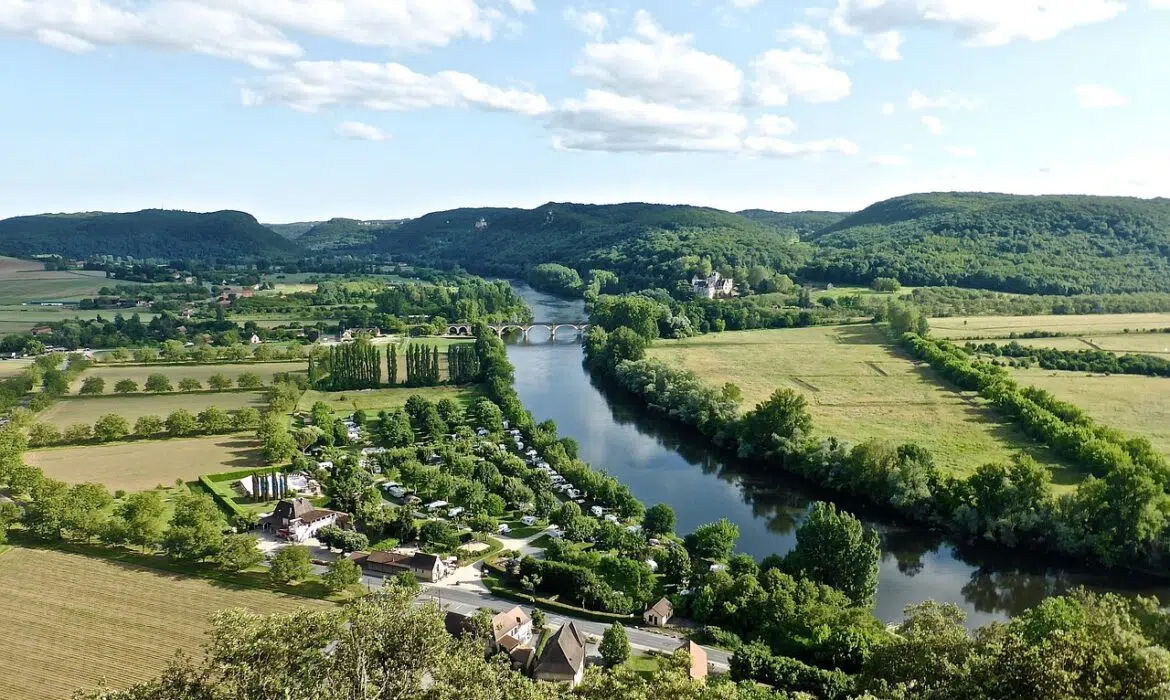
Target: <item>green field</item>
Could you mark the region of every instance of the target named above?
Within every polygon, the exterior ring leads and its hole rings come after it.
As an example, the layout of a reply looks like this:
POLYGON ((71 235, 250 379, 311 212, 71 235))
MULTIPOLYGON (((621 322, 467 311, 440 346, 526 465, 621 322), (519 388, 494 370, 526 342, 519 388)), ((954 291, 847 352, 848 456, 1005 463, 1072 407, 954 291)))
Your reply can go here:
POLYGON ((1059 399, 1075 404, 1100 423, 1128 432, 1145 436, 1160 450, 1170 456, 1170 379, 1165 378, 1127 375, 1095 375, 1083 373, 1030 369, 1012 371, 1018 382, 1047 390, 1059 399))
POLYGON ((34 301, 76 301, 82 298, 95 296, 100 288, 111 283, 102 271, 46 271, 40 262, 0 257, 0 305, 11 305, 34 301))
POLYGON ((249 407, 260 409, 267 405, 262 392, 233 392, 198 392, 189 394, 135 395, 109 395, 102 397, 73 397, 60 399, 37 417, 39 421, 55 424, 62 428, 75 423, 93 424, 100 415, 113 413, 123 416, 132 425, 141 416, 154 415, 163 418, 175 410, 185 409, 194 414, 210 407, 215 407, 228 411, 249 407))
POLYGON ((733 332, 714 334, 678 341, 658 341, 649 355, 690 370, 715 387, 732 381, 743 390, 745 411, 768 397, 776 388, 787 387, 805 395, 818 433, 857 443, 874 437, 894 443, 915 442, 931 450, 940 466, 963 476, 986 462, 1007 460, 1014 452, 1025 451, 1053 469, 1053 484, 1064 488, 1080 481, 1080 474, 1069 469, 1047 449, 1030 441, 973 395, 954 391, 928 367, 915 363, 888 342, 880 330, 868 324, 798 329, 733 332))
POLYGON ((26 306, 0 306, 0 333, 16 333, 25 332, 38 325, 61 322, 72 319, 91 320, 101 317, 105 319, 112 319, 115 315, 120 313, 127 317, 138 313, 142 322, 147 323, 158 315, 147 310, 133 309, 111 310, 81 310, 73 308, 26 306))
POLYGON ((475 387, 441 387, 398 388, 336 392, 325 392, 312 390, 305 392, 297 406, 298 411, 309 411, 314 402, 323 401, 337 414, 348 414, 360 409, 370 413, 375 413, 383 409, 389 409, 403 406, 411 395, 419 395, 433 402, 449 397, 466 405, 483 394, 475 387))
POLYGON ((156 677, 180 648, 198 659, 211 612, 227 608, 243 608, 262 613, 287 612, 303 607, 326 608, 328 603, 257 589, 239 588, 75 554, 43 550, 15 548, 0 555, 0 625, 11 632, 0 649, 0 698, 15 700, 68 700, 77 688, 93 688, 104 680, 115 688, 156 677))
POLYGON ((105 445, 65 447, 27 451, 24 456, 26 462, 43 470, 47 476, 71 483, 95 482, 104 484, 111 490, 138 491, 175 483, 177 478, 189 483, 204 474, 263 467, 258 442, 250 436, 218 436, 214 437, 124 442, 105 445))
POLYGON ((0 377, 7 377, 19 374, 33 363, 32 358, 20 358, 16 359, 10 359, 0 360, 0 377))
POLYGON ((168 377, 177 390, 178 380, 185 378, 197 378, 206 389, 208 379, 213 375, 222 373, 234 382, 243 373, 254 373, 267 385, 271 383, 274 374, 290 372, 307 372, 307 363, 291 362, 273 362, 267 363, 217 364, 197 365, 160 365, 138 366, 98 365, 87 370, 72 383, 71 391, 76 393, 80 388, 85 378, 93 376, 101 377, 106 381, 105 390, 107 394, 113 393, 114 384, 121 379, 131 379, 138 383, 140 391, 144 388, 145 381, 151 374, 161 374, 168 377))
POLYGON ((1072 315, 1004 316, 991 316, 932 318, 929 322, 933 334, 939 337, 952 339, 975 338, 1005 338, 1011 333, 1021 333, 1038 330, 1085 336, 1119 334, 1129 330, 1170 328, 1170 313, 1135 313, 1130 314, 1072 315))

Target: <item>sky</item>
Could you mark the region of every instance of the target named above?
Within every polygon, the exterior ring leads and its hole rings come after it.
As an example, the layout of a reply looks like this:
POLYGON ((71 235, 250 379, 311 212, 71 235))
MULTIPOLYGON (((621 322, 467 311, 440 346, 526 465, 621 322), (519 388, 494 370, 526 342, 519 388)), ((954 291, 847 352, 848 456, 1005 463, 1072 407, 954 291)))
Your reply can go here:
POLYGON ((408 217, 463 206, 538 206, 548 201, 689 203, 726 209, 855 210, 891 196, 940 189, 1170 197, 1170 0, 331 0, 0 0, 0 217, 47 212, 242 209, 267 222, 408 217))

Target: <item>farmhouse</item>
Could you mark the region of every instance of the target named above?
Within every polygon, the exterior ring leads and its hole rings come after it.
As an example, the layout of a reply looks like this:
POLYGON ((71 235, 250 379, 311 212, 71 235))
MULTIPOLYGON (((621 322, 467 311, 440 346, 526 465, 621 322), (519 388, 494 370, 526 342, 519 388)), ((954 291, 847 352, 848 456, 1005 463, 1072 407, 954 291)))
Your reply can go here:
POLYGON ((346 513, 325 509, 317 509, 307 498, 298 498, 283 500, 278 503, 271 517, 276 527, 278 534, 294 542, 302 542, 314 536, 317 531, 326 526, 343 522, 347 517, 346 513))
POLYGON ((538 680, 554 682, 564 682, 574 686, 580 683, 583 673, 586 655, 586 639, 571 621, 560 627, 549 640, 537 662, 534 671, 534 677, 538 680))
POLYGON ((710 299, 733 296, 734 290, 734 282, 732 278, 724 278, 718 272, 714 272, 706 278, 695 276, 691 281, 693 296, 710 299))
POLYGON ((440 580, 450 573, 446 564, 436 555, 417 552, 411 554, 396 552, 375 551, 370 553, 356 552, 349 557, 365 571, 385 575, 394 575, 404 572, 411 572, 418 580, 432 583, 440 580))
POLYGON ((644 620, 648 624, 660 627, 665 627, 673 614, 673 607, 668 598, 664 597, 646 610, 643 615, 644 620))

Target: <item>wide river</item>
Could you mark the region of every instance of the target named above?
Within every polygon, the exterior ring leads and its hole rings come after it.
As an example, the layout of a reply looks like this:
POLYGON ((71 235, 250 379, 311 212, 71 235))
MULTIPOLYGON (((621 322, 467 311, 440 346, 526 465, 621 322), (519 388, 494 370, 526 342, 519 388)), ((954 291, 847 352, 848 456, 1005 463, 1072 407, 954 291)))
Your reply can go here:
MULTIPOLYGON (((582 348, 570 332, 550 343, 546 331, 534 329, 529 340, 510 343, 509 355, 516 368, 516 390, 538 420, 554 419, 560 434, 578 440, 582 459, 626 483, 645 504, 668 503, 677 514, 679 533, 724 517, 739 525, 739 549, 757 557, 786 552, 794 545, 794 530, 813 501, 831 499, 802 481, 753 478, 725 455, 706 448, 702 440, 654 416, 615 391, 599 388, 582 366, 582 348)), ((882 534, 882 557, 875 612, 883 621, 898 622, 906 605, 930 599, 955 603, 967 612, 969 626, 978 626, 1016 614, 1045 598, 1077 586, 1132 594, 1153 595, 1170 602, 1170 585, 1119 572, 1108 573, 1046 565, 1032 557, 1013 557, 994 550, 961 551, 939 536, 859 512, 859 517, 882 534)), ((517 283, 516 288, 532 306, 538 321, 578 321, 585 317, 582 302, 564 301, 517 283)))

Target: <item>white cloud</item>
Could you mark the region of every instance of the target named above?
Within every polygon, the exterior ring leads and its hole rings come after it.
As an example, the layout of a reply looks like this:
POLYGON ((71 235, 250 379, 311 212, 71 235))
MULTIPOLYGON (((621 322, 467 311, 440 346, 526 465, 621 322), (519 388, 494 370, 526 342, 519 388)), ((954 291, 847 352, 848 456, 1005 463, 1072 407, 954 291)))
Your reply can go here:
POLYGON ((829 65, 827 57, 798 49, 772 49, 753 60, 752 65, 755 75, 752 85, 755 98, 760 104, 772 106, 787 104, 790 97, 797 97, 812 103, 821 103, 838 101, 848 96, 852 88, 851 80, 846 73, 829 65))
POLYGON ((891 116, 895 114, 896 109, 894 103, 884 103, 881 109, 881 113, 885 116, 891 116))
POLYGON ((850 34, 876 34, 901 28, 920 26, 936 26, 951 30, 970 46, 998 46, 1021 40, 1039 41, 1049 39, 1076 27, 1110 20, 1126 9, 1123 0, 838 0, 830 16, 831 25, 840 32, 850 34))
POLYGON ((1170 9, 1170 0, 1149 0, 1149 4, 1151 8, 1156 9, 1170 9))
POLYGON ((766 136, 785 136, 790 135, 797 130, 797 124, 791 118, 775 115, 763 115, 755 120, 755 128, 762 134, 766 136))
POLYGON ((891 30, 865 37, 863 42, 866 48, 878 58, 883 61, 901 61, 900 47, 905 40, 898 31, 891 30))
POLYGON ((751 8, 759 4, 762 0, 728 0, 729 5, 738 9, 746 9, 751 8))
POLYGON ((955 157, 964 158, 971 158, 977 156, 977 149, 973 147, 957 146, 954 145, 946 147, 946 151, 955 157))
POLYGON ((1088 109, 1098 109, 1122 107, 1127 103, 1127 99, 1113 89, 1106 86, 1093 84, 1082 84, 1075 87, 1075 92, 1081 107, 1088 109))
POLYGON ((354 106, 377 110, 401 111, 440 107, 476 107, 490 110, 535 115, 545 114, 550 106, 543 96, 523 90, 490 86, 465 73, 445 71, 430 75, 419 74, 398 63, 378 63, 354 61, 299 61, 287 70, 269 74, 242 89, 241 98, 246 104, 280 103, 302 111, 310 112, 333 106, 354 106))
POLYGON ((856 155, 860 149, 855 143, 847 139, 826 139, 800 143, 787 141, 779 138, 763 136, 750 136, 744 140, 745 152, 754 155, 788 158, 808 156, 813 157, 829 153, 836 153, 849 156, 856 155))
POLYGON ((581 32, 595 39, 599 39, 608 26, 608 20, 605 14, 598 11, 582 11, 572 7, 566 7, 562 13, 562 17, 581 32))
POLYGON ((901 167, 907 164, 907 159, 903 156, 890 155, 892 156, 876 156, 870 159, 870 164, 879 167, 901 167))
POLYGON ((345 138, 358 140, 377 141, 385 141, 391 138, 390 134, 377 127, 362 122, 352 121, 346 121, 337 125, 334 130, 336 134, 345 138))
POLYGON ((805 24, 797 24, 789 28, 777 31, 777 41, 794 43, 811 52, 819 54, 829 54, 831 50, 829 37, 823 30, 817 29, 805 24))
POLYGON ((941 121, 938 117, 928 115, 921 118, 921 121, 933 135, 939 135, 944 133, 945 129, 941 121))
POLYGON ((908 99, 908 107, 912 110, 917 111, 927 109, 937 109, 957 111, 968 111, 978 109, 982 102, 948 90, 935 98, 930 98, 915 88, 908 99))
POLYGON ((512 9, 519 13, 530 13, 535 12, 535 6, 533 0, 509 0, 512 9))
POLYGON ((574 73, 589 80, 602 90, 651 102, 672 103, 700 106, 727 106, 739 102, 742 91, 742 73, 735 65, 720 57, 697 50, 691 44, 693 37, 689 35, 672 35, 662 30, 648 13, 640 10, 635 16, 635 35, 612 43, 591 43, 586 45, 583 56, 575 68, 574 73))

